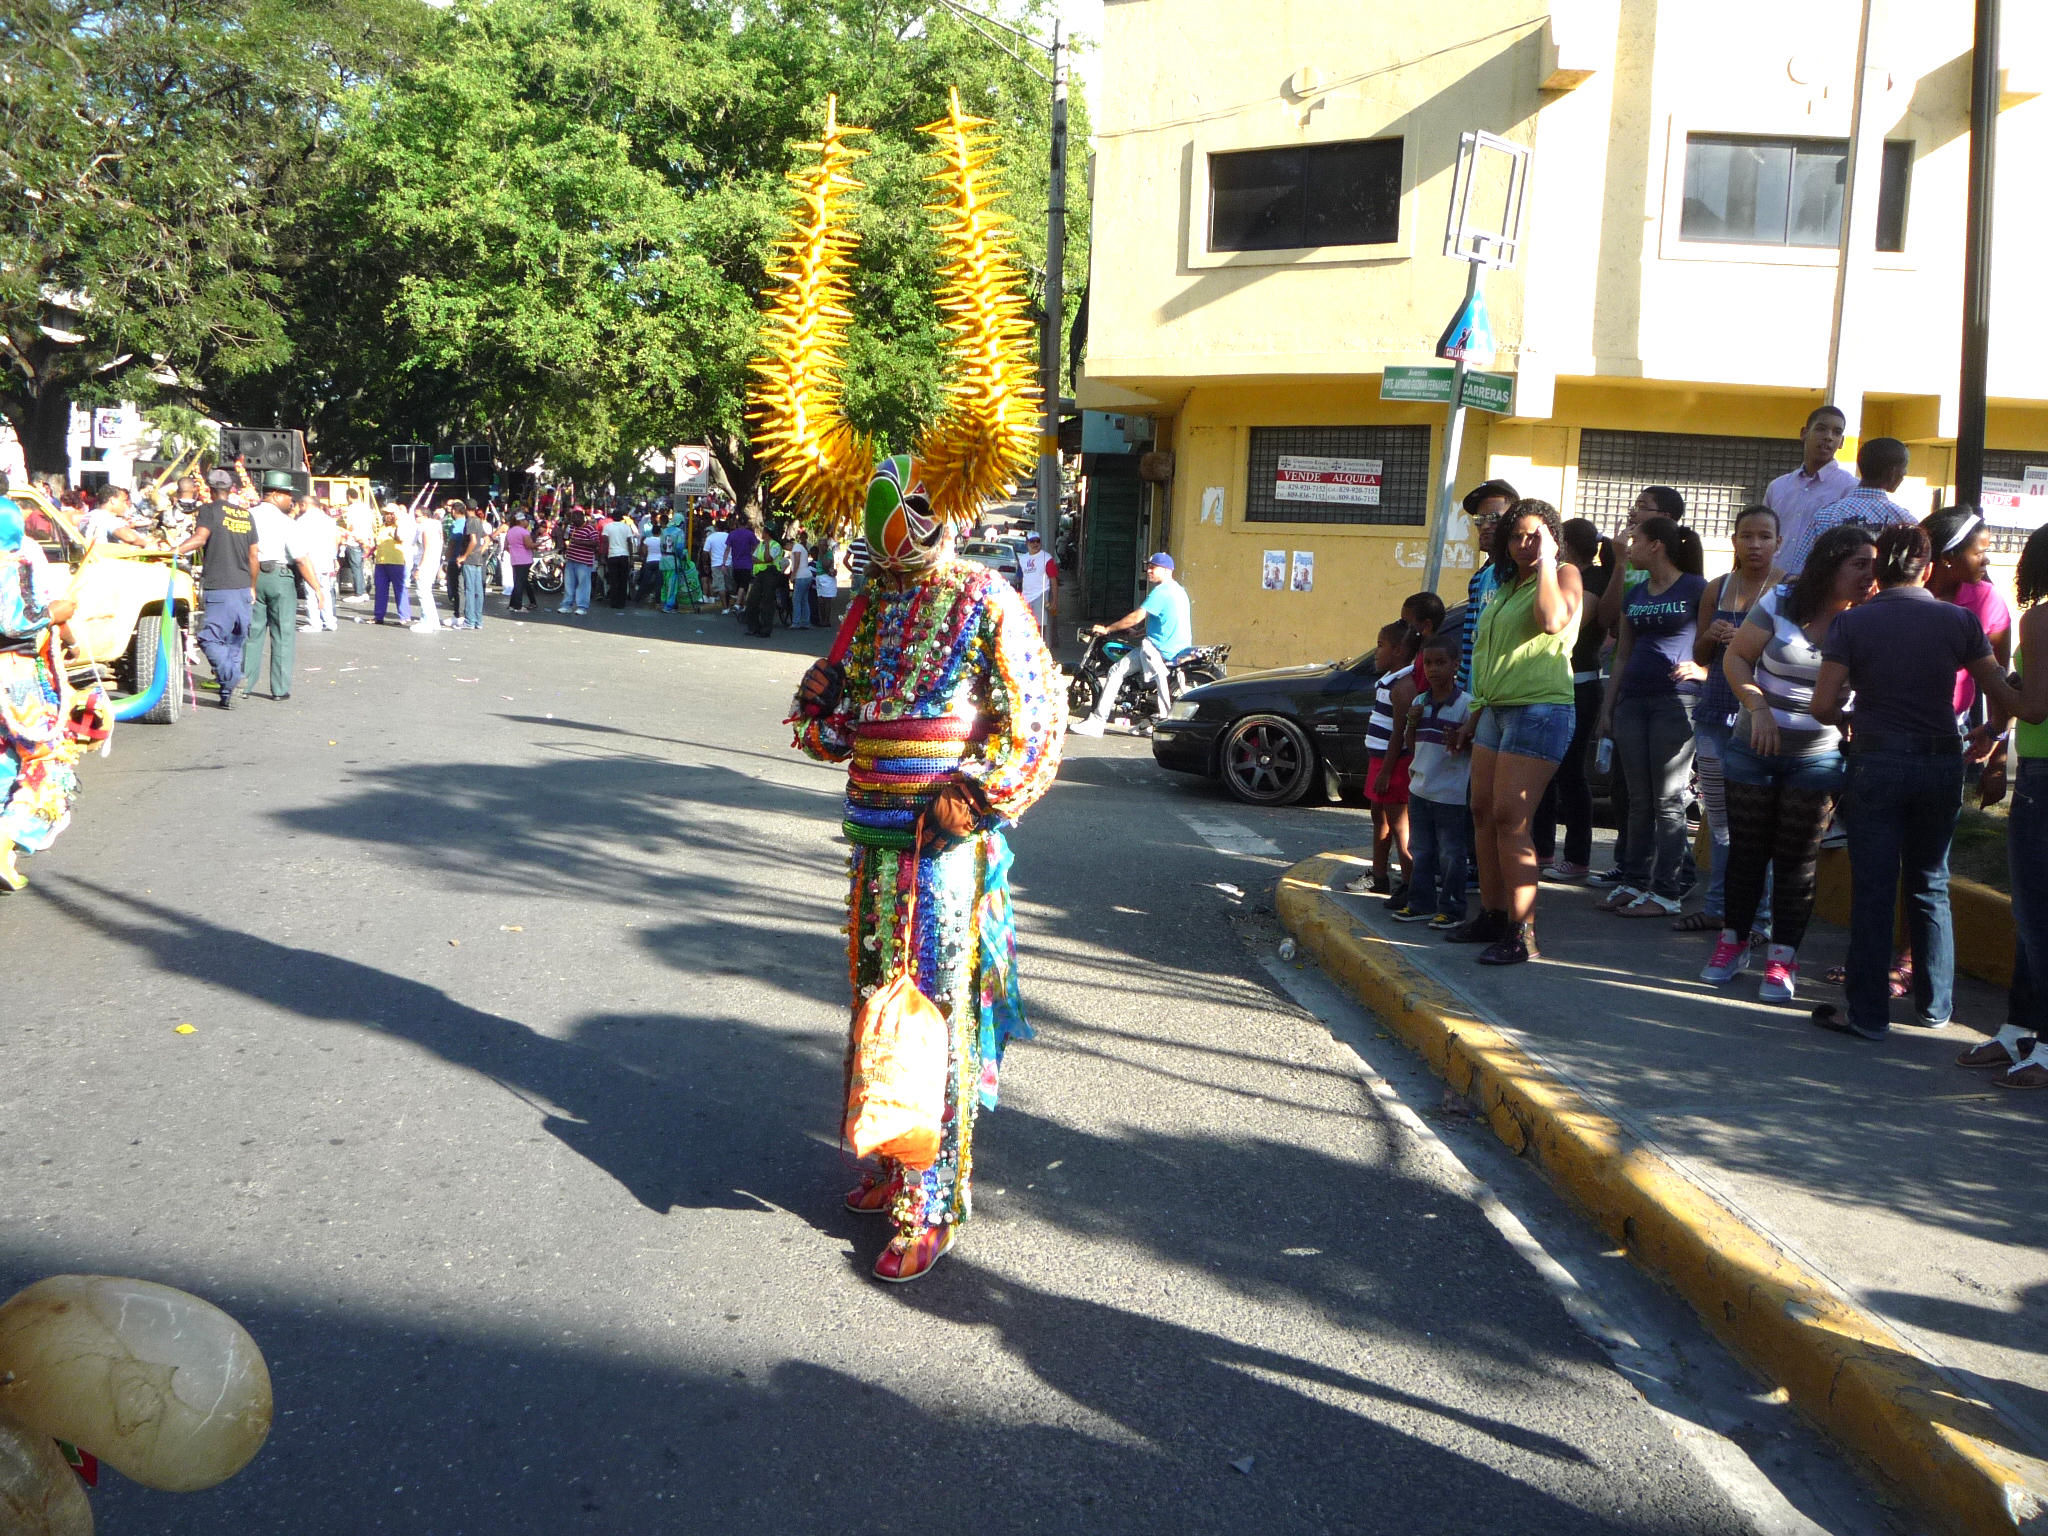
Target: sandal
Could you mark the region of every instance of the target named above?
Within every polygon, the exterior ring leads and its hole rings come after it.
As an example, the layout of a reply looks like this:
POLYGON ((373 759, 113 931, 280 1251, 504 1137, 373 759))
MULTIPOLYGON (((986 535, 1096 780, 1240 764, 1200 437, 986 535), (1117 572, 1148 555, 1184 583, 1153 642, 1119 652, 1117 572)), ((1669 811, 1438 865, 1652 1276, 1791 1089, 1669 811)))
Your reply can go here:
POLYGON ((2029 1061, 1999 1075, 1994 1081, 2000 1086, 2012 1089, 2033 1089, 2048 1088, 2048 1066, 2036 1061, 2029 1061))
POLYGON ((1892 967, 1889 973, 1889 995, 1895 999, 1902 999, 1910 994, 1912 986, 1913 967, 1910 953, 1892 967))
POLYGON ((1625 907, 1617 909, 1617 915, 1627 918, 1675 917, 1680 913, 1681 903, 1677 898, 1662 897, 1652 892, 1644 892, 1625 907))
POLYGON ((1846 1012, 1831 1004, 1822 1004, 1812 1010, 1811 1021, 1815 1026, 1833 1032, 1873 1041, 1885 1039, 1886 1031, 1870 1032, 1852 1024, 1846 1012))
POLYGON ((1722 915, 1708 913, 1703 910, 1685 914, 1671 923, 1671 930, 1677 932, 1690 932, 1719 931, 1726 923, 1722 915))
POLYGON ((1847 973, 1846 966, 1840 964, 1829 967, 1823 974, 1822 980, 1827 984, 1838 987, 1847 987, 1847 973))
POLYGON ((1960 1052, 1955 1059, 1955 1064, 1961 1067, 1995 1067, 2008 1068, 2017 1064, 2016 1059, 2002 1041, 1994 1038, 1960 1052))
POLYGON ((895 1235, 873 1268, 874 1277, 889 1283, 907 1283, 922 1277, 951 1246, 958 1231, 958 1223, 949 1223, 938 1225, 915 1223, 899 1226, 895 1235))

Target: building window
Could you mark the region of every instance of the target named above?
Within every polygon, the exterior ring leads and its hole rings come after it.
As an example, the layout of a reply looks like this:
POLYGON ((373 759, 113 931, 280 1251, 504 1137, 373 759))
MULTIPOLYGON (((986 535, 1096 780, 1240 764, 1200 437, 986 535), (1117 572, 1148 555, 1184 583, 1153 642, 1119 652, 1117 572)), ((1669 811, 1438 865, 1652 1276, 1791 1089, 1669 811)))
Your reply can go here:
MULTIPOLYGON (((1849 148, 1845 140, 1773 139, 1716 135, 1687 135, 1681 236, 1686 241, 1808 247, 1838 246, 1849 148)), ((1876 250, 1903 253, 1908 190, 1913 152, 1910 141, 1885 142, 1879 181, 1876 250)))
POLYGON ((1398 239, 1403 140, 1387 138, 1209 155, 1210 202, 1209 245, 1210 251, 1259 251, 1392 243, 1398 239))
POLYGON ((1424 525, 1430 498, 1431 430, 1425 426, 1388 427, 1292 427, 1251 429, 1245 518, 1253 523, 1424 525))
POLYGON ((1785 439, 1584 429, 1581 434, 1574 514, 1594 521, 1605 534, 1619 532, 1636 497, 1646 485, 1661 484, 1675 488, 1686 498, 1686 523, 1704 538, 1731 534, 1734 517, 1743 506, 1761 502, 1770 481, 1802 464, 1802 447, 1796 438, 1785 439))

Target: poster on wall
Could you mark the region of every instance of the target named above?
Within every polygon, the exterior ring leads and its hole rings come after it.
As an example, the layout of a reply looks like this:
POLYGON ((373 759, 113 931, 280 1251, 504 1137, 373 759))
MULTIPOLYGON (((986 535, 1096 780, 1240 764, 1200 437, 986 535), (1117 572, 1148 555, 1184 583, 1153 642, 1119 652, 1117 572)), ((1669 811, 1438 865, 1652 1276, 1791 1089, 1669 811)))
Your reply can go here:
POLYGON ((2011 480, 1986 476, 1981 483, 1980 506, 1986 522, 1991 527, 2032 531, 2048 522, 2048 468, 2028 466, 2024 480, 2011 480))
POLYGON ((1224 525, 1225 488, 1221 486, 1209 486, 1202 491, 1200 521, 1204 524, 1213 523, 1218 526, 1224 525))
POLYGON ((1313 551, 1298 551, 1293 551, 1290 589, 1297 592, 1312 592, 1313 586, 1315 557, 1313 551))
POLYGON ((1278 460, 1274 495, 1276 500, 1372 505, 1380 504, 1383 460, 1281 455, 1278 460))
POLYGON ((1286 583, 1286 550, 1264 550, 1263 554, 1261 586, 1268 591, 1284 590, 1286 583))

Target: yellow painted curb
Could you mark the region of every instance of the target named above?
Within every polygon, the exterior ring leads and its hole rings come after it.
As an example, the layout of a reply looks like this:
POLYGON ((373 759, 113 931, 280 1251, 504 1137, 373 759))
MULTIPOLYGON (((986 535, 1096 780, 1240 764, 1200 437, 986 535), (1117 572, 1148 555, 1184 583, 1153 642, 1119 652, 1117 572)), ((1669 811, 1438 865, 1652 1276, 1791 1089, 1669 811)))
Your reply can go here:
POLYGON ((1452 1085, 1475 1102, 1502 1142, 1528 1156, 1642 1266, 1679 1291, 1721 1339, 1786 1392, 1797 1407, 1944 1528, 1957 1533, 2048 1533, 2048 1469, 2027 1454, 2019 1431, 1877 1319, 1850 1303, 1583 1095, 1558 1079, 1499 1031, 1472 1017, 1468 1006, 1364 926, 1334 897, 1336 886, 1370 861, 1367 852, 1326 854, 1295 865, 1279 881, 1275 904, 1282 923, 1316 959, 1452 1085))

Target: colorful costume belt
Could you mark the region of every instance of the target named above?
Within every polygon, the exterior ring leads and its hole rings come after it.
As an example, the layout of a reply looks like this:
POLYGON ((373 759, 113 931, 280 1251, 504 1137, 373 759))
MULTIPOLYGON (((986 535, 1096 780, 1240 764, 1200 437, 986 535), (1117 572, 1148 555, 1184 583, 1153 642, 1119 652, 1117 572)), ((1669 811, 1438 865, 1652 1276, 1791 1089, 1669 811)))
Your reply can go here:
POLYGON ((847 784, 843 831, 850 842, 875 847, 905 849, 914 846, 917 819, 981 738, 975 721, 951 717, 858 723, 847 784))

